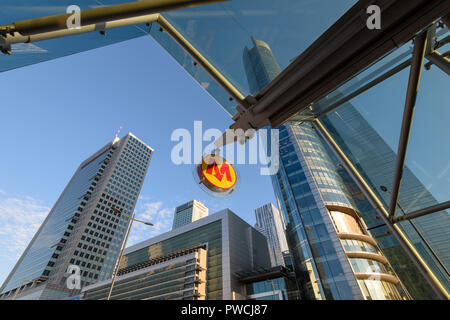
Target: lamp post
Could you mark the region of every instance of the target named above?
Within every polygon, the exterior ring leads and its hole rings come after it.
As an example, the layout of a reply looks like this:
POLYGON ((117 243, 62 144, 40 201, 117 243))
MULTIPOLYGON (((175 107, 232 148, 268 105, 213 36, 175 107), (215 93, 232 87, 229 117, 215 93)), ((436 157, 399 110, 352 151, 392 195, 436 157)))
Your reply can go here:
POLYGON ((134 215, 130 217, 130 216, 124 213, 119 209, 114 207, 110 208, 117 213, 125 216, 131 219, 130 225, 127 231, 127 233, 125 239, 118 261, 117 265, 115 269, 111 285, 109 290, 108 295, 106 300, 110 300, 110 299, 115 282, 119 268, 120 263, 127 243, 128 237, 130 233, 134 221, 136 221, 142 223, 149 226, 153 226, 153 224, 149 222, 146 222, 141 220, 135 219, 135 214, 132 214, 134 215))

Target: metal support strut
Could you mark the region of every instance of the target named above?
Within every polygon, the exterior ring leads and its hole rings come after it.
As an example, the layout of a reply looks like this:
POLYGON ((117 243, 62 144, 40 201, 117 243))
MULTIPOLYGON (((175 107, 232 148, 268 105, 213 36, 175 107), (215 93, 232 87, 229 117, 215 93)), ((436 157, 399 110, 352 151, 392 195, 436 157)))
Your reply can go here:
POLYGON ((391 221, 395 214, 395 210, 398 202, 398 198, 406 155, 414 111, 423 63, 426 49, 427 37, 426 32, 423 32, 415 38, 414 49, 411 66, 408 85, 401 129, 398 148, 396 164, 389 207, 389 217, 391 221))

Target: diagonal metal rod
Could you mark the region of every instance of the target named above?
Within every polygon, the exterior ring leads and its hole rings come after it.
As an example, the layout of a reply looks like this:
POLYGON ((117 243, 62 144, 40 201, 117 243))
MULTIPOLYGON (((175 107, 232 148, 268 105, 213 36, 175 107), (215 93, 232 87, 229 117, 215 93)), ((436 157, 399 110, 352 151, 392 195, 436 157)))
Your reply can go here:
POLYGON ((393 219, 393 223, 395 223, 406 220, 410 220, 416 218, 429 214, 448 209, 450 208, 450 201, 447 201, 442 203, 424 208, 410 213, 402 216, 396 217, 393 219))
POLYGON ((426 49, 427 37, 427 32, 423 32, 415 38, 413 55, 411 63, 411 67, 409 77, 402 123, 399 141, 395 171, 392 187, 389 208, 389 218, 391 219, 395 216, 395 211, 398 200, 399 192, 405 161, 408 143, 417 95, 420 79, 422 67, 426 49))

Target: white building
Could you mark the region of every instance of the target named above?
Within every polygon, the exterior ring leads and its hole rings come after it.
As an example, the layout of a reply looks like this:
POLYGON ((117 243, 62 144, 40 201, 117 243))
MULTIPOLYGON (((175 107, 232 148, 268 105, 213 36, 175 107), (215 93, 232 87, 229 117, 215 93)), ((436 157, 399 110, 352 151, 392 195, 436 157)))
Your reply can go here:
POLYGON ((205 217, 208 216, 208 209, 201 201, 193 200, 186 203, 175 208, 175 212, 174 217, 172 229, 175 229, 205 217))
POLYGON ((282 252, 287 251, 288 247, 280 214, 277 208, 271 203, 269 203, 255 210, 256 221, 255 228, 267 237, 268 244, 271 262, 272 266, 284 265, 284 262, 282 252))

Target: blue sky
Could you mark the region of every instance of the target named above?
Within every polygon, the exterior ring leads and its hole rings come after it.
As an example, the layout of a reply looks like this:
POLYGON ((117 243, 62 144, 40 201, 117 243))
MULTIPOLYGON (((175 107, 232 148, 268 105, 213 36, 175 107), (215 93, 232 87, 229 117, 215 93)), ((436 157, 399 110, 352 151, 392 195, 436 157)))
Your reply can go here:
POLYGON ((128 242, 132 244, 168 230, 171 226, 174 207, 192 199, 201 200, 213 213, 225 208, 229 208, 253 225, 255 220, 253 209, 266 203, 275 201, 270 178, 259 174, 260 165, 238 165, 241 180, 238 189, 230 198, 222 199, 211 197, 198 187, 194 181, 191 165, 173 165, 170 158, 171 149, 176 143, 170 140, 172 130, 179 128, 185 128, 192 132, 195 120, 203 120, 203 129, 214 128, 225 130, 232 122, 230 116, 151 38, 143 37, 106 47, 7 72, 0 73, 1 101, 1 116, 2 156, 0 162, 0 240, 3 244, 0 248, 0 283, 4 280, 81 162, 111 140, 120 126, 124 125, 121 135, 131 132, 155 149, 136 210, 137 216, 155 223, 155 228, 136 224, 128 242))

